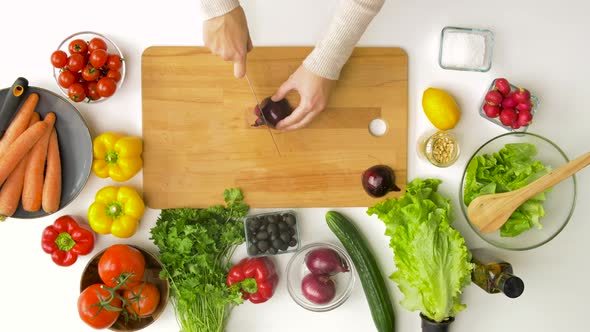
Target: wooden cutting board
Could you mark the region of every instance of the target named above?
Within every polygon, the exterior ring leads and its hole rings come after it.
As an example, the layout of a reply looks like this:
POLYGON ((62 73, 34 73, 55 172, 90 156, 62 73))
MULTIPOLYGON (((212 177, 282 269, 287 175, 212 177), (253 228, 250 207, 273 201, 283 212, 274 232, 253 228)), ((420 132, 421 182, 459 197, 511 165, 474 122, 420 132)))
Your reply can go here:
MULTIPOLYGON (((223 203, 223 189, 237 187, 243 190, 247 202, 252 208, 343 207, 366 207, 380 201, 367 195, 361 186, 361 173, 375 164, 387 164, 396 171, 396 184, 404 191, 407 179, 407 85, 408 61, 406 53, 398 48, 356 48, 342 72, 340 79, 332 94, 328 107, 306 128, 291 132, 273 131, 280 153, 276 149, 266 127, 252 127, 255 100, 245 79, 234 79, 232 64, 221 60, 202 47, 149 47, 142 55, 142 91, 144 156, 143 185, 146 204, 151 208, 202 207, 223 203), (387 132, 378 138, 369 132, 369 123, 378 117, 387 123, 387 132)), ((247 71, 259 100, 269 96, 295 71, 312 48, 304 47, 257 47, 248 56, 247 71)), ((287 98, 294 106, 298 105, 298 93, 292 92, 287 98)), ((391 192, 387 197, 400 196, 391 192)))

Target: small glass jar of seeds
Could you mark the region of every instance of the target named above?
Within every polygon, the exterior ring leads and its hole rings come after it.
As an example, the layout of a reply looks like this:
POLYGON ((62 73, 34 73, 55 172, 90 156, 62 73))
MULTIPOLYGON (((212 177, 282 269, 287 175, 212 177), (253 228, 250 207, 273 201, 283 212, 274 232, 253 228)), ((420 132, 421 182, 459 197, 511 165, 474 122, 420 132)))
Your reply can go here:
POLYGON ((418 145, 418 149, 421 156, 437 167, 447 167, 452 165, 458 159, 460 152, 459 144, 456 137, 453 133, 446 131, 438 131, 431 135, 426 135, 426 139, 421 139, 418 145))

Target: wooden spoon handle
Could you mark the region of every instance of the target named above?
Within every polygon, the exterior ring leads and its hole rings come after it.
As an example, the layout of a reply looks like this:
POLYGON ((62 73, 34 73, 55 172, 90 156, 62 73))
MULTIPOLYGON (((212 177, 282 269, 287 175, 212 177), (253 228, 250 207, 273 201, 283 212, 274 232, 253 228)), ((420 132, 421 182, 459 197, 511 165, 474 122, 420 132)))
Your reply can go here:
POLYGON ((583 155, 552 171, 526 186, 518 190, 519 192, 519 196, 525 200, 533 196, 550 188, 579 171, 590 164, 590 152, 583 155))

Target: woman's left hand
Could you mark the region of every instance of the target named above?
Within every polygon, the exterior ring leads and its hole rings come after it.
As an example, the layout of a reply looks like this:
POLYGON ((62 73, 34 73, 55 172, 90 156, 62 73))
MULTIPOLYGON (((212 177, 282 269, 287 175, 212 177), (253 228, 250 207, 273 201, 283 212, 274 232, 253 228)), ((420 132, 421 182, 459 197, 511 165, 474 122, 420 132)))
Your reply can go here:
POLYGON ((276 128, 280 130, 290 131, 302 128, 306 126, 327 106, 329 97, 332 89, 336 81, 327 79, 317 75, 308 70, 302 65, 289 77, 289 79, 283 83, 271 98, 274 101, 278 101, 284 98, 290 91, 295 90, 300 94, 300 102, 298 107, 286 118, 282 120, 277 124, 276 128))

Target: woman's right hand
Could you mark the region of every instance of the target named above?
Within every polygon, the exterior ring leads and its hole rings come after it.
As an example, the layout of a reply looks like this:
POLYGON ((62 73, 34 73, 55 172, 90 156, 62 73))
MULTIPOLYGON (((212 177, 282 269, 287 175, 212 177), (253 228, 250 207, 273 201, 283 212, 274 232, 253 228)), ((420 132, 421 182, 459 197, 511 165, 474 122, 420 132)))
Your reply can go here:
POLYGON ((219 55, 224 61, 234 61, 234 74, 236 78, 242 78, 246 72, 246 59, 247 53, 251 51, 253 47, 250 37, 245 14, 241 6, 239 6, 226 14, 206 20, 203 24, 203 38, 205 45, 210 49, 213 54, 219 55))

